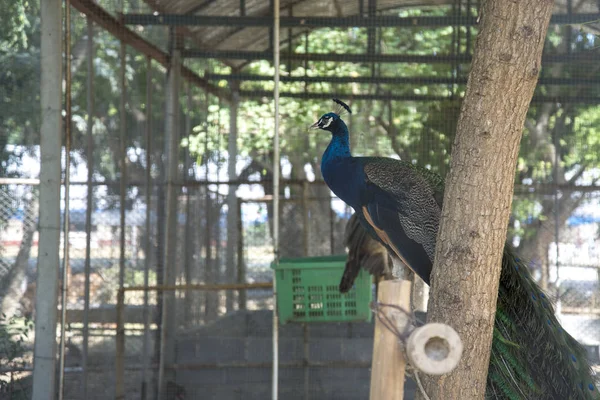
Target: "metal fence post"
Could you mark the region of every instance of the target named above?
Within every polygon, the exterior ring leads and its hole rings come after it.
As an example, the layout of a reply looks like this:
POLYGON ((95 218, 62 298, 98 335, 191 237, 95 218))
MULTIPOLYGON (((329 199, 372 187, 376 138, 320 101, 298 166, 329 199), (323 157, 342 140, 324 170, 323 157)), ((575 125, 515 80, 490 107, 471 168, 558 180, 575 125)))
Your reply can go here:
POLYGON ((116 352, 115 359, 116 357, 115 370, 115 399, 120 400, 125 399, 124 376, 125 338, 124 315, 124 296, 125 292, 123 288, 119 288, 117 295, 117 306, 116 310, 117 316, 116 339, 116 352))
MULTIPOLYGON (((242 210, 242 206, 243 202, 238 198, 236 199, 237 223, 237 283, 242 284, 246 283, 246 269, 244 261, 244 251, 243 233, 242 210)), ((240 290, 238 293, 238 308, 245 311, 247 299, 245 290, 240 290)))

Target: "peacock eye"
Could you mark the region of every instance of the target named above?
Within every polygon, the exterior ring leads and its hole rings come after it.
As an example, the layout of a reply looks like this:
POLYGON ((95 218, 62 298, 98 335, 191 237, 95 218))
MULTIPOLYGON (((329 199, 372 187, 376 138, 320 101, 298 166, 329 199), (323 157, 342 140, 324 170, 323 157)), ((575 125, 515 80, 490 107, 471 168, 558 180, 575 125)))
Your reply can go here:
POLYGON ((334 118, 328 117, 324 117, 326 118, 322 118, 323 128, 324 128, 328 127, 331 123, 333 119, 334 118))

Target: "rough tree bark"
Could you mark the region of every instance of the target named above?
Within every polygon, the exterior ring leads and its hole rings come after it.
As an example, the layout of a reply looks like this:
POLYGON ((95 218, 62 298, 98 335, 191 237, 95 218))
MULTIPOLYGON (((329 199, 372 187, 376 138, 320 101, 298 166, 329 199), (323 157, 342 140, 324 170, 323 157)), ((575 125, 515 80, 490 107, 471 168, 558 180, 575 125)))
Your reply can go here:
POLYGON ((464 343, 463 357, 457 369, 445 376, 424 378, 425 389, 431 399, 484 399, 501 265, 502 251, 505 241, 512 199, 516 162, 526 114, 536 85, 541 63, 542 50, 553 5, 553 0, 532 0, 520 2, 504 0, 488 0, 483 2, 480 12, 480 28, 465 97, 458 123, 450 170, 446 180, 445 196, 437 242, 428 317, 429 321, 447 323, 457 330, 464 343))

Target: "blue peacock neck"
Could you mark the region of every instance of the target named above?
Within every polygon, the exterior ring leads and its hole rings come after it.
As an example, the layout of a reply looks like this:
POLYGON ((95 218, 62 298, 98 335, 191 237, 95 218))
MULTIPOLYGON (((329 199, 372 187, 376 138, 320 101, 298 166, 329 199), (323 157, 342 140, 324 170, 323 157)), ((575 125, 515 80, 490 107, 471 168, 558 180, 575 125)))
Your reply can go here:
POLYGON ((363 178, 353 179, 349 177, 361 177, 362 169, 357 163, 351 162, 355 159, 351 156, 348 130, 343 121, 338 121, 342 123, 333 131, 331 140, 323 156, 321 164, 321 170, 324 180, 332 191, 341 199, 351 206, 356 210, 360 205, 360 192, 357 183, 363 178))
POLYGON ((343 121, 339 120, 338 125, 332 133, 332 137, 328 146, 323 155, 321 166, 322 170, 326 170, 329 163, 337 159, 346 158, 351 157, 348 128, 343 121))

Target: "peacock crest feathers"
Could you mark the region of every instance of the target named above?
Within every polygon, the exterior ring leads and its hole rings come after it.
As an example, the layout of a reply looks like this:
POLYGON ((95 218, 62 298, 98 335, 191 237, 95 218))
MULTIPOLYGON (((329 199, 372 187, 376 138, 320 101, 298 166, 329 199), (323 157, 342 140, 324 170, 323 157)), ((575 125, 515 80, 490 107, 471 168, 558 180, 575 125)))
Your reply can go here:
POLYGON ((345 103, 337 98, 333 98, 335 99, 332 99, 338 106, 335 112, 338 116, 342 116, 345 112, 352 114, 351 108, 345 103))

